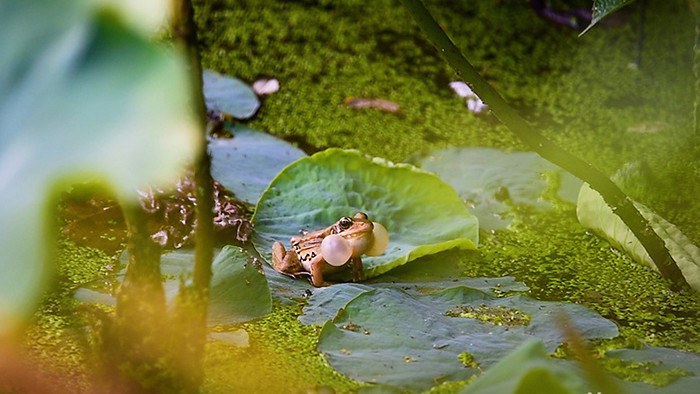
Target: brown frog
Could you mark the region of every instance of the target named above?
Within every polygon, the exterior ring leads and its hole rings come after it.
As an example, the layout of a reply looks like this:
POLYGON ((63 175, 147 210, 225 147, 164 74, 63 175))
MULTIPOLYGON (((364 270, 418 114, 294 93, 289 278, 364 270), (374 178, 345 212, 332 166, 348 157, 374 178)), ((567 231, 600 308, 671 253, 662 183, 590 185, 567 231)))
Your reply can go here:
POLYGON ((353 280, 358 281, 364 279, 364 275, 361 255, 366 254, 372 256, 380 255, 385 249, 388 243, 388 233, 382 224, 371 222, 366 213, 358 212, 352 217, 345 216, 329 227, 305 233, 299 237, 292 237, 290 241, 292 248, 286 250, 281 242, 275 242, 272 247, 273 265, 274 269, 281 273, 295 277, 300 275, 311 274, 311 283, 315 286, 326 286, 332 284, 323 280, 325 274, 336 272, 349 263, 352 263, 353 280))

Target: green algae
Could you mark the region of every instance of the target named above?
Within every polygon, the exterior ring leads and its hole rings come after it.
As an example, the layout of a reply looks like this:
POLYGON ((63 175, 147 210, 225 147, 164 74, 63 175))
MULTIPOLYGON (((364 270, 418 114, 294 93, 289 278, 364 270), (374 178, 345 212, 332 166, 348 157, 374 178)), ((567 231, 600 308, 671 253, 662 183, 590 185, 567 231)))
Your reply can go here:
POLYGON ((58 384, 70 382, 72 391, 86 390, 89 386, 89 375, 93 372, 88 364, 88 342, 84 332, 85 320, 78 312, 78 302, 72 296, 72 292, 77 286, 94 280, 107 274, 115 261, 99 250, 87 247, 79 246, 72 242, 64 239, 59 239, 56 256, 56 279, 53 286, 45 295, 40 307, 26 331, 24 339, 29 358, 44 368, 46 373, 58 377, 58 384))
POLYGON ((202 392, 207 393, 230 392, 292 392, 315 389, 325 386, 333 387, 336 392, 352 392, 366 385, 352 380, 333 370, 316 350, 316 343, 320 327, 303 325, 296 319, 301 313, 301 306, 287 306, 275 305, 271 314, 259 320, 240 325, 250 336, 250 347, 241 348, 217 342, 208 344, 207 353, 204 361, 205 379, 202 392))

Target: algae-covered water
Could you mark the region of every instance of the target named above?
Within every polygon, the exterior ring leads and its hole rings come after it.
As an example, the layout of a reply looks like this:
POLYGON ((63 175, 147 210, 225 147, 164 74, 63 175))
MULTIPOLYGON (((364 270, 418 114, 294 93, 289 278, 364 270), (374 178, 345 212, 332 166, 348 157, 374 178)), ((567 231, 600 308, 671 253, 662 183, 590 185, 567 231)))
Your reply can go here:
MULTIPOLYGON (((693 98, 692 49, 694 38, 693 18, 686 1, 649 1, 640 64, 634 65, 638 52, 640 4, 633 4, 585 34, 536 16, 526 1, 425 1, 441 26, 488 81, 544 135, 610 175, 628 165, 622 188, 676 225, 696 244, 700 244, 700 205, 697 201, 700 168, 693 126, 693 98)), ((400 163, 415 154, 451 146, 482 146, 510 150, 528 150, 490 113, 473 114, 447 84, 460 79, 439 56, 398 1, 246 1, 214 0, 194 2, 204 67, 251 82, 261 78, 278 78, 281 90, 263 98, 261 110, 245 125, 282 137, 310 153, 330 147, 350 148, 400 163), (371 108, 353 108, 345 104, 350 97, 388 100, 400 106, 398 113, 371 108)), ((595 342, 596 351, 638 343, 700 351, 700 305, 696 294, 670 292, 667 283, 579 225, 572 204, 562 204, 550 212, 537 212, 521 206, 512 229, 481 233, 478 251, 444 252, 465 276, 513 276, 530 287, 530 297, 584 304, 619 325, 620 338, 595 342)), ((298 323, 300 307, 275 305, 272 315, 240 326, 248 332, 250 347, 243 348, 212 341, 206 350, 204 392, 293 392, 331 388, 341 392, 356 390, 363 385, 335 372, 315 349, 319 328, 298 323)), ((42 308, 27 341, 39 360, 47 360, 60 371, 80 376, 87 368, 86 344, 77 338, 82 323, 73 317, 76 303, 71 298, 71 287, 100 275, 100 267, 113 263, 110 257, 65 241, 60 255, 61 281, 42 308)), ((450 393, 465 382, 441 387, 450 393)), ((610 369, 626 377, 624 368, 610 365, 610 369)))

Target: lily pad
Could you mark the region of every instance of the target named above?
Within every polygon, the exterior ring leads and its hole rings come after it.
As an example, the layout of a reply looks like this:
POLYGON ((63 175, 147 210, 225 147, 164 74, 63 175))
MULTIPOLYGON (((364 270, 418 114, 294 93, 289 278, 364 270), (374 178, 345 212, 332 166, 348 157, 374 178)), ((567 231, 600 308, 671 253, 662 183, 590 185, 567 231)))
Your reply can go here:
POLYGON ((250 86, 237 78, 226 76, 210 70, 204 70, 202 76, 204 93, 207 110, 221 112, 239 119, 246 119, 252 117, 258 110, 260 103, 255 93, 250 86))
MULTIPOLYGON (((605 202, 601 195, 584 183, 580 190, 577 208, 578 221, 585 227, 590 228, 607 240, 615 247, 626 252, 632 259, 653 269, 658 269, 642 245, 631 231, 605 202)), ((634 202, 635 206, 650 223, 655 232, 663 239, 669 251, 689 285, 696 291, 700 291, 700 249, 675 226, 658 215, 642 204, 634 202)))
POLYGON ((566 314, 575 328, 584 338, 609 338, 619 335, 615 324, 580 305, 535 300, 521 295, 499 298, 472 288, 458 286, 434 294, 416 295, 394 288, 382 288, 364 292, 356 296, 341 310, 333 321, 326 322, 320 335, 318 348, 334 368, 356 380, 386 384, 410 391, 422 391, 444 381, 464 380, 490 367, 521 345, 532 339, 540 339, 549 353, 564 341, 559 314, 566 314), (466 366, 460 359, 466 353, 472 361, 466 366))
POLYGON ((253 241, 255 247, 267 261, 271 262, 271 246, 277 240, 285 244, 302 229, 312 230, 329 226, 343 216, 351 215, 359 211, 367 213, 371 220, 381 223, 387 228, 391 239, 383 255, 372 257, 363 257, 366 277, 373 277, 422 256, 453 248, 474 249, 478 239, 477 220, 469 213, 459 197, 451 187, 433 175, 406 164, 396 164, 377 158, 371 159, 354 150, 328 149, 312 156, 300 159, 286 167, 272 182, 261 197, 252 220, 255 230, 253 241))
MULTIPOLYGON (((314 289, 303 309, 303 313, 297 320, 308 325, 314 324, 319 325, 334 318, 340 310, 344 308, 349 301, 361 294, 379 288, 394 288, 401 289, 409 294, 416 295, 435 293, 451 287, 462 286, 496 294, 501 294, 512 291, 525 291, 529 288, 520 282, 516 282, 513 277, 504 277, 500 278, 465 278, 426 282, 403 282, 360 284, 345 283, 323 288, 314 289)), ((383 275, 377 278, 384 278, 383 275)))
POLYGON ((229 129, 234 138, 215 138, 210 140, 208 149, 212 159, 212 177, 226 188, 234 193, 237 198, 252 204, 256 204, 263 192, 278 173, 292 162, 306 156, 304 152, 293 145, 276 137, 244 126, 237 125, 229 129))
POLYGON ((70 184, 88 179, 106 182, 125 201, 136 201, 135 189, 149 182, 172 181, 196 148, 197 128, 188 105, 188 78, 183 60, 125 26, 110 12, 105 12, 105 3, 63 0, 50 2, 0 2, 0 159, 0 213, 5 231, 0 235, 0 247, 5 253, 0 266, 0 334, 5 332, 33 313, 42 289, 50 273, 49 252, 53 244, 46 236, 55 220, 47 216, 49 206, 56 206, 49 199, 70 184))
POLYGON ((435 151, 425 156, 410 158, 410 162, 417 163, 422 169, 435 173, 454 188, 462 199, 468 204, 471 213, 478 217, 481 228, 488 230, 505 228, 512 220, 508 215, 510 208, 506 199, 506 189, 512 203, 529 205, 539 209, 551 209, 553 204, 542 197, 549 187, 555 187, 557 198, 575 204, 581 181, 569 173, 543 159, 533 152, 509 152, 491 148, 473 147, 455 147, 435 151), (559 184, 550 186, 547 182, 552 182, 556 179, 559 184))
POLYGON ((213 263, 208 320, 209 324, 231 324, 251 320, 266 315, 271 312, 272 301, 269 287, 260 263, 256 266, 255 261, 235 247, 227 246, 218 254, 213 263))

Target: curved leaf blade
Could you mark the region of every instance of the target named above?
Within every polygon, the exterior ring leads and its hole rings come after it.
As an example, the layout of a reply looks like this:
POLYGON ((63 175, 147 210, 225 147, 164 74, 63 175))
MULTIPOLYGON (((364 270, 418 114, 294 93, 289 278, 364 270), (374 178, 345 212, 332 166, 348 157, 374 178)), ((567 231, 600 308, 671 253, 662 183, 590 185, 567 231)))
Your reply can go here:
POLYGON ((635 0, 594 0, 592 11, 592 19, 590 25, 582 32, 581 32, 579 36, 585 33, 601 20, 621 8, 633 2, 635 0))
MULTIPOLYGON (((656 270, 656 266, 653 261, 637 238, 605 202, 598 192, 590 188, 589 184, 584 184, 580 190, 577 207, 577 216, 579 221, 583 226, 591 229, 603 237, 615 247, 627 253, 635 261, 656 270)), ((665 244, 689 285, 696 291, 700 291, 700 249, 675 226, 658 215, 642 204, 634 202, 635 207, 639 210, 643 217, 647 219, 656 233, 664 240, 665 244)))

